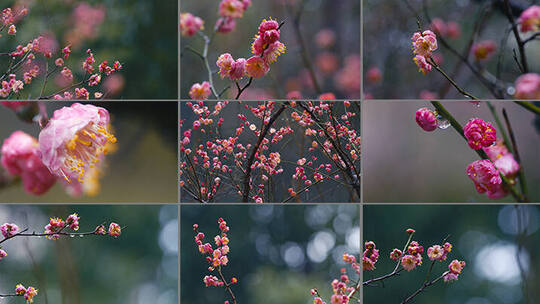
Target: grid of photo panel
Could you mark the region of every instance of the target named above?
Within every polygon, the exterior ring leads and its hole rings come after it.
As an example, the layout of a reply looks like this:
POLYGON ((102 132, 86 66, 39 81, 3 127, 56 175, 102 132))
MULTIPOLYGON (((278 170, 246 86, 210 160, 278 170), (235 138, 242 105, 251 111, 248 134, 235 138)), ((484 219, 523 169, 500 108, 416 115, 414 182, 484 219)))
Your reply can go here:
POLYGON ((0 6, 0 303, 21 303, 292 304, 433 304, 540 304, 540 91, 540 1, 536 0, 162 0, 6 0, 0 6))

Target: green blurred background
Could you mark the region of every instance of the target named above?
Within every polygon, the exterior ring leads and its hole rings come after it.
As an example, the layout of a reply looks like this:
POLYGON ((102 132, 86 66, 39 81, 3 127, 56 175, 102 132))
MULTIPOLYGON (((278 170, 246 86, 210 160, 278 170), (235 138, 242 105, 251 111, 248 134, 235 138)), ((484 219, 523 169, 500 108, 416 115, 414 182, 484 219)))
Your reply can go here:
MULTIPOLYGON (((462 0, 456 1, 430 0, 364 0, 364 32, 363 57, 364 67, 364 77, 369 68, 378 67, 383 73, 382 83, 374 84, 364 82, 364 92, 376 99, 419 99, 421 90, 428 90, 436 93, 440 98, 463 99, 463 95, 459 94, 453 87, 448 87, 449 83, 442 75, 435 70, 424 76, 418 69, 413 60, 411 38, 414 32, 418 31, 416 16, 406 5, 407 1, 413 9, 420 13, 423 29, 429 29, 429 24, 423 10, 423 4, 426 3, 430 18, 440 18, 446 22, 451 21, 457 22, 461 29, 461 36, 456 39, 445 38, 460 54, 464 51, 473 33, 474 25, 483 12, 487 13, 481 29, 474 41, 492 40, 497 44, 498 48, 491 59, 480 64, 492 74, 496 74, 501 41, 509 24, 501 8, 504 1, 478 0, 462 0), (441 94, 447 90, 448 94, 441 94)), ((512 92, 514 81, 521 74, 514 60, 512 48, 518 50, 514 37, 510 34, 501 64, 501 79, 508 92, 512 92)), ((462 65, 461 70, 454 79, 465 90, 480 98, 494 98, 491 94, 466 66, 462 65)), ((540 70, 540 42, 530 42, 526 47, 530 71, 538 73, 540 70)), ((459 60, 439 42, 439 49, 433 53, 443 55, 442 69, 451 76, 459 60)), ((511 0, 512 5, 515 9, 514 18, 518 18, 521 11, 534 3, 539 4, 538 0, 511 0)), ((468 59, 475 65, 472 54, 468 59)), ((522 36, 527 38, 530 33, 522 36)))
MULTIPOLYGON (((113 132, 118 140, 116 146, 118 150, 106 157, 105 175, 100 179, 101 191, 97 196, 91 197, 86 196, 74 198, 67 195, 63 187, 62 183, 58 182, 49 192, 41 196, 35 196, 27 194, 21 185, 14 185, 0 190, 0 202, 100 202, 104 203, 117 202, 177 202, 178 198, 177 173, 177 149, 178 111, 176 102, 99 102, 93 104, 109 110, 113 132)), ((39 128, 37 124, 28 124, 18 119, 16 114, 5 107, 0 107, 0 138, 2 142, 14 131, 21 130, 37 138, 39 134, 39 128)), ((69 102, 45 102, 50 118, 54 110, 73 104, 69 102)), ((4 170, 0 167, 0 172, 5 174, 4 170)))
MULTIPOLYGON (((70 65, 76 79, 82 79, 83 75, 81 68, 82 61, 86 58, 86 49, 91 48, 96 58, 95 69, 102 60, 109 60, 110 65, 117 59, 123 64, 123 70, 113 76, 110 85, 114 87, 121 87, 117 93, 107 95, 107 99, 176 99, 178 95, 178 18, 177 13, 178 1, 174 0, 156 1, 140 0, 4 0, 0 9, 16 4, 25 6, 30 9, 28 15, 17 24, 17 36, 4 35, 0 40, 0 52, 10 51, 20 44, 25 44, 40 35, 47 35, 56 40, 60 48, 73 43, 72 53, 66 63, 70 65), (77 26, 91 28, 88 35, 83 31, 73 31, 77 26), (80 16, 73 13, 82 7, 80 16), (102 18, 102 22, 95 21, 102 18)), ((31 85, 32 89, 23 91, 21 98, 37 98, 43 81, 34 80, 38 82, 31 85)), ((52 80, 46 90, 46 95, 57 92, 58 88, 52 80)), ((0 57, 0 67, 8 67, 8 58, 0 57)), ((107 81, 107 77, 103 77, 102 84, 107 81)), ((46 69, 41 61, 42 70, 46 69)), ((50 64, 57 58, 53 57, 50 64)))
POLYGON ((540 264, 537 253, 540 248, 540 207, 521 205, 518 210, 522 220, 518 226, 515 206, 491 205, 480 206, 462 205, 448 206, 438 205, 394 205, 378 206, 370 205, 363 208, 363 241, 375 241, 381 255, 374 271, 364 271, 362 279, 366 280, 392 272, 396 262, 389 259, 390 251, 395 248, 403 249, 408 237, 404 230, 411 228, 417 230, 413 238, 424 247, 424 265, 408 273, 405 271, 399 276, 385 280, 383 285, 363 287, 364 303, 399 303, 419 288, 424 280, 431 262, 427 257, 427 249, 434 244, 441 244, 443 239, 449 235, 448 241, 454 245, 445 262, 436 262, 432 278, 445 272, 449 263, 455 259, 464 260, 467 264, 458 281, 444 284, 441 282, 428 288, 410 303, 425 304, 431 303, 466 304, 531 304, 540 302, 538 271, 540 264), (518 243, 523 247, 520 256, 527 281, 527 297, 517 261, 518 243), (519 231, 523 236, 515 236, 519 231))
MULTIPOLYGON (((316 287, 328 300, 331 293, 330 281, 339 275, 340 267, 345 267, 342 258, 344 251, 358 256, 360 236, 359 219, 359 207, 352 205, 308 205, 304 206, 248 205, 240 206, 226 205, 214 206, 182 205, 181 213, 181 304, 200 303, 224 303, 228 296, 223 288, 206 288, 203 282, 204 276, 209 274, 207 261, 199 252, 194 240, 195 233, 191 227, 197 222, 200 231, 205 233, 205 240, 213 243, 213 238, 219 231, 217 222, 220 217, 227 221, 230 231, 228 235, 230 242, 229 264, 223 268, 224 275, 229 279, 234 275, 240 281, 233 288, 239 303, 255 303, 259 304, 274 303, 313 303, 313 298, 310 294, 310 289, 316 287)), ((351 279, 357 277, 353 271, 349 271, 351 279)))
MULTIPOLYGON (((247 100, 285 99, 287 93, 293 89, 301 91, 304 98, 315 98, 319 95, 312 88, 312 83, 304 69, 299 45, 295 37, 293 25, 294 15, 301 2, 305 4, 300 22, 301 32, 317 75, 317 79, 322 88, 322 92, 334 92, 337 98, 359 98, 360 92, 359 78, 362 71, 358 71, 358 86, 350 91, 345 91, 335 86, 335 79, 344 65, 346 56, 360 56, 360 2, 347 0, 284 0, 282 1, 254 1, 241 18, 236 20, 236 30, 227 34, 217 34, 209 50, 209 61, 212 71, 217 72, 216 62, 219 55, 229 52, 235 59, 251 57, 251 44, 261 21, 270 17, 276 20, 285 22, 281 29, 280 41, 286 45, 286 52, 272 65, 268 75, 254 81, 241 98, 247 100), (325 51, 317 47, 314 36, 323 29, 331 29, 336 35, 336 45, 328 51, 337 57, 337 70, 327 74, 321 73, 316 58, 325 51)), ((185 50, 186 45, 202 51, 203 41, 199 35, 191 37, 181 37, 181 98, 190 99, 188 93, 193 84, 208 80, 208 74, 201 59, 191 52, 185 50)), ((203 0, 199 1, 182 1, 180 9, 182 13, 189 12, 205 20, 205 34, 209 35, 218 19, 218 6, 220 1, 203 0)), ((214 79, 218 93, 232 82, 227 79, 221 80, 219 74, 214 74, 214 79)), ((222 96, 226 99, 236 97, 236 89, 233 82, 230 90, 222 96)))
MULTIPOLYGON (((0 263, 0 290, 2 294, 13 293, 16 284, 30 285, 40 290, 33 302, 42 304, 53 303, 101 303, 106 304, 129 303, 141 303, 171 304, 178 303, 177 295, 178 265, 178 207, 171 205, 137 206, 129 205, 106 206, 90 205, 55 205, 42 207, 27 205, 1 205, 0 210, 0 222, 16 223, 22 229, 29 228, 30 232, 42 233, 50 217, 60 217, 64 219, 70 214, 76 212, 80 217, 80 232, 94 231, 95 227, 105 222, 116 222, 125 227, 118 238, 93 236, 70 238, 62 238, 56 241, 39 238, 20 237, 4 242, 1 247, 9 253, 0 263)), ((22 298, 5 302, 22 303, 22 298)))
MULTIPOLYGON (((477 193, 473 184, 466 174, 467 165, 478 159, 478 155, 470 148, 462 137, 451 127, 444 130, 438 129, 432 132, 425 132, 417 124, 414 117, 417 109, 424 107, 433 108, 428 101, 368 101, 363 104, 364 113, 370 113, 363 116, 363 158, 369 161, 364 161, 364 201, 370 202, 490 202, 513 201, 512 195, 508 195, 505 199, 491 200, 484 194, 477 193)), ((535 202, 540 201, 540 173, 538 169, 540 164, 539 123, 534 114, 511 102, 493 102, 502 120, 501 110, 505 107, 514 132, 521 159, 524 166, 530 201, 535 202)), ((469 102, 448 102, 442 104, 464 126, 470 118, 478 117, 490 122, 497 128, 494 119, 485 103, 481 103, 479 107, 469 102)))

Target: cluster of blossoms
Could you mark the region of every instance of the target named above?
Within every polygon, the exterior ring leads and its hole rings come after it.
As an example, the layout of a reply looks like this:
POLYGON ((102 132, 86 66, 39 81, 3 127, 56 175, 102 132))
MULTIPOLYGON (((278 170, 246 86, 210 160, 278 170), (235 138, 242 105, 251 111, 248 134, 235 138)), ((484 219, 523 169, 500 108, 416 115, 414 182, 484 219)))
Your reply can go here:
MULTIPOLYGON (((409 236, 409 240, 405 249, 405 253, 396 248, 391 251, 389 255, 389 258, 397 263, 393 272, 380 278, 374 279, 371 281, 378 281, 395 275, 399 273, 398 267, 401 265, 402 270, 411 271, 422 265, 424 249, 417 241, 411 241, 412 237, 415 232, 413 229, 407 229, 406 232, 409 236)), ((452 250, 453 245, 446 241, 443 245, 433 245, 427 249, 427 257, 434 263, 437 261, 442 262, 447 260, 448 255, 452 250)), ((371 241, 365 243, 365 247, 363 269, 365 271, 371 271, 375 269, 374 265, 378 258, 378 251, 375 247, 375 243, 371 241), (374 254, 377 258, 371 258, 374 254)), ((454 260, 448 265, 449 271, 442 273, 439 279, 443 278, 445 282, 457 280, 459 275, 465 266, 465 262, 463 261, 454 260)), ((431 272, 431 267, 429 271, 431 272)))
MULTIPOLYGON (((260 123, 253 122, 241 113, 237 115, 239 123, 232 136, 227 137, 215 132, 215 127, 221 127, 224 120, 219 115, 228 102, 217 102, 213 110, 201 101, 197 103, 185 103, 198 118, 182 134, 180 151, 184 157, 180 165, 180 175, 187 177, 179 183, 193 196, 202 201, 212 200, 222 185, 221 180, 225 178, 234 181, 233 174, 236 168, 241 175, 245 173, 244 166, 250 155, 250 151, 254 148, 251 144, 242 144, 240 139, 242 135, 259 137, 265 128, 268 134, 261 141, 251 165, 251 170, 258 170, 257 174, 253 174, 250 185, 254 193, 250 198, 259 203, 266 202, 269 189, 266 184, 270 179, 283 172, 281 154, 270 151, 270 147, 289 140, 295 131, 289 126, 276 127, 267 125, 277 109, 282 105, 273 101, 262 103, 256 106, 245 104, 245 109, 252 113, 260 123), (192 138, 195 131, 206 138, 205 142, 192 143, 192 138), (195 167, 205 171, 204 175, 211 178, 194 179, 192 174, 197 174, 195 167), (260 179, 259 183, 255 178, 260 179)), ((350 102, 344 102, 344 114, 335 116, 335 102, 306 103, 306 109, 301 109, 297 102, 292 102, 286 107, 292 109, 291 115, 293 122, 297 124, 309 139, 307 150, 313 153, 297 160, 293 179, 300 181, 305 185, 297 189, 289 188, 289 196, 296 196, 300 191, 309 193, 309 187, 325 180, 341 178, 339 174, 331 174, 335 170, 354 171, 359 161, 361 140, 352 120, 358 114, 347 110, 350 102), (318 163, 324 160, 315 153, 320 151, 329 161, 318 163), (318 117, 320 123, 316 123, 309 112, 318 117)), ((240 185, 232 185, 239 195, 243 194, 240 185)), ((350 172, 353 181, 356 173, 350 172)), ((181 127, 186 122, 181 121, 181 127)))
MULTIPOLYGON (((72 69, 68 67, 67 62, 71 52, 72 44, 79 44, 81 40, 95 36, 95 27, 103 22, 104 12, 101 8, 94 9, 85 4, 81 4, 75 9, 73 18, 75 25, 66 39, 72 42, 60 50, 57 40, 50 34, 44 34, 32 40, 26 44, 19 44, 15 49, 9 53, 14 63, 5 75, 0 77, 0 98, 9 98, 15 95, 19 96, 25 87, 29 85, 40 75, 45 78, 49 77, 58 70, 60 71, 55 78, 56 85, 62 88, 63 94, 57 93, 50 96, 38 96, 42 98, 65 99, 90 99, 90 91, 84 86, 95 87, 101 82, 103 76, 109 76, 122 69, 121 63, 117 60, 110 67, 107 61, 103 61, 99 66, 99 72, 94 72, 94 65, 95 59, 90 49, 86 50, 88 56, 82 63, 82 71, 85 75, 83 80, 74 84, 74 77, 72 69), (58 56, 54 61, 54 70, 39 68, 43 65, 41 60, 46 62, 54 56, 58 56), (43 57, 38 60, 38 55, 43 57)), ((13 35, 17 34, 14 23, 29 12, 26 8, 14 13, 10 7, 2 11, 0 29, 0 33, 4 27, 9 26, 8 33, 13 35)), ((103 92, 97 89, 94 93, 94 98, 100 98, 104 96, 103 92)))
POLYGON ((49 223, 45 227, 44 233, 47 234, 47 238, 52 240, 56 240, 61 237, 58 233, 62 232, 64 229, 68 228, 76 232, 79 228, 79 219, 80 219, 76 213, 75 213, 68 216, 68 217, 65 221, 59 218, 50 218, 49 223))
MULTIPOLYGON (((490 199, 495 199, 505 197, 508 193, 502 182, 501 174, 510 179, 514 179, 519 171, 520 167, 518 163, 501 140, 497 141, 497 131, 490 123, 478 118, 472 118, 463 128, 464 136, 467 140, 469 147, 474 150, 483 150, 489 158, 475 161, 469 164, 466 170, 466 174, 473 182, 478 193, 486 193, 490 199)), ((415 117, 417 124, 424 130, 429 132, 435 130, 440 123, 435 112, 426 108, 422 108, 416 111, 415 117)))
MULTIPOLYGON (((35 236, 39 237, 44 236, 49 239, 56 240, 62 235, 68 235, 72 236, 76 235, 70 232, 64 232, 68 228, 73 231, 79 230, 79 220, 80 218, 77 213, 73 213, 64 220, 56 217, 54 218, 50 218, 49 223, 45 226, 45 230, 43 234, 38 234, 34 233, 28 234, 23 234, 25 230, 21 231, 17 225, 12 223, 5 223, 0 226, 0 232, 4 238, 0 243, 17 236, 23 236, 30 237, 35 236)), ((17 296, 24 297, 28 303, 32 303, 34 297, 38 294, 38 290, 31 286, 26 288, 22 284, 18 284, 15 289, 15 294, 10 296, 17 296)), ((121 228, 118 224, 113 222, 109 227, 108 234, 112 237, 118 237, 121 233, 121 228)), ((99 225, 93 232, 85 233, 78 235, 106 235, 107 233, 103 225, 99 225)), ((0 248, 0 261, 7 256, 7 252, 0 248)))
POLYGON ((491 40, 485 40, 474 44, 472 47, 472 52, 476 60, 480 61, 481 60, 486 60, 490 58, 496 50, 497 48, 495 41, 491 40))
MULTIPOLYGON (((218 13, 220 17, 216 22, 214 29, 216 32, 223 33, 228 33, 233 31, 236 27, 236 19, 242 18, 245 12, 251 5, 251 0, 221 0, 219 7, 218 13)), ((204 28, 204 20, 190 13, 181 13, 180 18, 181 35, 191 37, 204 28)))
POLYGON ((259 27, 258 33, 255 37, 252 47, 252 52, 253 56, 248 59, 240 58, 236 60, 228 53, 221 54, 216 63, 219 68, 220 78, 228 78, 236 82, 246 76, 253 78, 260 78, 266 75, 270 68, 270 64, 276 61, 279 56, 285 52, 285 45, 279 41, 280 35, 280 26, 278 22, 270 19, 271 20, 263 20, 259 27))
POLYGON ((25 287, 21 284, 17 284, 15 290, 15 295, 18 296, 24 297, 28 304, 29 303, 33 303, 33 298, 38 294, 38 290, 31 286, 27 288, 25 287))
MULTIPOLYGON (((358 282, 356 283, 350 279, 345 268, 340 269, 340 275, 339 279, 334 279, 331 283, 333 293, 330 299, 330 304, 349 304, 352 298, 359 289, 360 286, 358 282)), ((360 264, 357 262, 356 257, 345 252, 343 256, 343 261, 348 264, 350 264, 356 274, 360 276, 360 264)), ((321 297, 316 289, 311 289, 310 292, 314 296, 314 304, 326 304, 321 297)))
POLYGON ((423 32, 418 32, 414 33, 411 39, 412 41, 414 57, 413 56, 413 60, 418 67, 420 72, 426 74, 431 71, 432 67, 429 61, 432 57, 432 52, 438 49, 436 34, 429 30, 427 30, 423 32))
MULTIPOLYGON (((114 148, 116 138, 110 131, 108 110, 100 107, 75 103, 68 107, 64 107, 55 111, 53 116, 39 134, 39 140, 21 131, 16 131, 4 141, 1 150, 1 164, 13 177, 20 177, 27 192, 36 195, 45 194, 55 183, 59 179, 63 181, 68 192, 73 195, 79 195, 83 193, 92 194, 99 185, 97 181, 103 166, 105 155, 114 148)), ((14 107, 27 106, 23 103, 9 105, 14 107)))
POLYGON ((19 10, 15 11, 10 8, 6 8, 1 11, 0 16, 0 37, 2 37, 1 32, 7 28, 7 33, 10 35, 15 35, 17 31, 16 24, 19 20, 23 18, 28 14, 28 8, 23 8, 19 10))
POLYGON ((236 19, 242 18, 244 13, 251 5, 251 0, 222 0, 219 5, 219 13, 220 17, 217 21, 215 27, 218 32, 223 33, 228 33, 234 30, 236 26, 236 19))
POLYGON ((204 21, 199 17, 192 15, 194 14, 188 13, 181 13, 180 16, 180 23, 181 35, 185 36, 190 37, 194 35, 199 31, 204 29, 204 21))
POLYGON ((375 265, 377 262, 379 258, 379 250, 375 248, 377 247, 373 241, 369 241, 365 243, 365 249, 363 253, 363 270, 373 270, 375 269, 375 265))
MULTIPOLYGON (((63 235, 69 235, 73 236, 73 234, 69 232, 65 232, 66 228, 75 231, 79 230, 79 216, 75 213, 70 215, 64 220, 56 217, 54 218, 50 218, 49 222, 45 227, 43 235, 47 238, 53 240, 57 240, 63 235)), ((0 226, 1 233, 4 238, 2 242, 17 236, 42 236, 39 234, 21 234, 25 231, 21 231, 17 225, 12 223, 5 223, 0 226)), ((118 224, 114 222, 110 224, 108 231, 106 230, 104 225, 99 225, 93 232, 85 233, 86 234, 104 235, 108 234, 113 237, 117 237, 121 235, 121 228, 118 224)), ((0 261, 8 255, 6 251, 0 248, 0 261)))
POLYGON ((407 248, 407 254, 403 255, 400 262, 402 266, 405 270, 410 271, 414 269, 418 266, 422 266, 422 254, 424 250, 422 245, 421 247, 417 241, 411 241, 407 248))
POLYGON ((536 32, 540 30, 540 6, 536 5, 533 5, 523 11, 518 20, 520 27, 521 32, 536 32))
POLYGON ((221 271, 221 267, 228 265, 228 258, 227 254, 230 252, 228 234, 230 229, 225 220, 221 218, 218 219, 219 234, 214 237, 214 241, 216 248, 214 249, 210 243, 202 243, 206 235, 198 230, 198 224, 193 224, 193 229, 196 233, 195 242, 198 247, 199 252, 205 256, 207 261, 209 264, 208 270, 212 272, 216 270, 222 279, 219 278, 213 275, 207 275, 202 279, 206 287, 214 286, 215 287, 224 287, 229 288, 231 284, 236 284, 238 281, 234 276, 229 283, 223 281, 224 278, 221 271))

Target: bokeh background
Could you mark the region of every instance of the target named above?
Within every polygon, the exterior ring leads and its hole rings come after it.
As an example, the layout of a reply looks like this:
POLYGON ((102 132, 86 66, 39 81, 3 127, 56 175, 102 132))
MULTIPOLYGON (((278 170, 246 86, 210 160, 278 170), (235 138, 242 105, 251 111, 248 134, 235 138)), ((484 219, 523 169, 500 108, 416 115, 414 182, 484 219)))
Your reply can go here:
MULTIPOLYGON (((283 135, 283 139, 276 144, 269 145, 269 150, 264 151, 266 156, 271 152, 279 152, 281 156, 281 162, 279 167, 283 168, 283 172, 272 177, 272 194, 269 202, 281 202, 289 197, 288 188, 301 189, 305 187, 303 180, 299 182, 292 178, 296 168, 298 159, 305 158, 309 161, 313 155, 318 158, 311 167, 316 167, 322 164, 330 163, 327 157, 323 155, 319 149, 309 152, 313 138, 305 135, 305 128, 300 126, 291 116, 292 110, 288 107, 275 122, 274 128, 278 130, 282 127, 290 126, 295 133, 283 135)), ((327 180, 311 187, 309 192, 303 192, 288 202, 349 202, 353 201, 360 202, 352 186, 345 184, 345 179, 339 171, 340 178, 335 180, 327 180)), ((219 138, 225 138, 234 137, 236 130, 243 121, 237 118, 239 114, 245 115, 248 121, 255 124, 259 127, 261 120, 254 115, 245 105, 256 106, 262 102, 245 101, 241 103, 237 102, 230 102, 221 112, 218 116, 224 119, 219 138)), ((359 102, 352 102, 346 109, 343 102, 338 101, 333 104, 336 117, 340 117, 346 110, 357 115, 350 119, 351 127, 360 135, 360 114, 359 102)), ((221 194, 217 196, 215 202, 236 202, 241 201, 241 197, 232 186, 227 176, 222 176, 223 184, 221 190, 221 194)), ((181 112, 181 119, 184 123, 181 129, 182 139, 184 131, 193 128, 193 121, 200 119, 185 102, 181 102, 180 108, 181 112)), ((244 146, 248 144, 256 145, 258 136, 246 127, 239 140, 244 146)), ((187 146, 194 151, 199 144, 205 144, 208 138, 198 131, 192 131, 191 143, 187 146)), ((181 202, 188 202, 193 201, 192 196, 181 190, 181 202)), ((312 170, 306 169, 306 175, 315 183, 312 170)), ((204 104, 213 110, 217 102, 209 101, 204 104)), ((355 164, 357 169, 360 172, 360 156, 355 164)), ((214 127, 217 123, 218 117, 211 116, 214 120, 214 127)), ((216 139, 215 133, 211 135, 209 130, 209 138, 216 139)), ((257 184, 261 180, 259 176, 253 183, 257 184)), ((235 176, 237 182, 241 180, 239 176, 235 176)), ((336 170, 332 162, 332 172, 336 170)), ((328 119, 327 113, 322 117, 328 119)), ((252 171, 260 173, 260 169, 252 171)), ((235 149, 235 154, 240 150, 235 149)), ((182 153, 181 158, 186 155, 182 153)), ((252 174, 256 176, 261 174, 252 174)))
MULTIPOLYGON (((413 60, 411 37, 418 29, 416 14, 411 9, 419 13, 423 29, 428 29, 430 24, 423 8, 425 2, 430 19, 439 18, 446 22, 455 22, 459 25, 461 34, 457 38, 443 37, 449 44, 461 54, 465 51, 470 39, 473 35, 475 23, 478 19, 484 20, 473 42, 492 40, 499 46, 492 58, 480 64, 482 73, 486 71, 502 80, 501 85, 506 88, 506 93, 512 95, 514 90, 513 85, 517 77, 521 74, 513 58, 513 50, 518 48, 512 33, 508 39, 508 45, 501 53, 500 42, 504 37, 509 24, 502 8, 503 1, 473 0, 446 1, 442 0, 364 0, 363 26, 364 42, 364 92, 367 97, 378 99, 416 99, 422 97, 422 91, 428 91, 437 96, 432 98, 441 98, 464 99, 463 95, 459 94, 442 75, 435 70, 424 76, 418 69, 413 60), (374 67, 379 68, 383 78, 378 81, 369 81, 368 70, 374 67), (499 54, 504 54, 500 67, 501 73, 497 74, 499 54)), ((464 64, 460 64, 458 59, 439 41, 439 49, 433 53, 442 57, 441 67, 455 79, 458 84, 467 91, 480 98, 490 98, 494 97, 464 64)), ((526 49, 530 71, 536 72, 540 71, 540 43, 534 41, 527 44, 526 49)), ((540 1, 532 0, 511 0, 515 19, 517 19, 522 11, 529 6, 540 1)), ((476 66, 473 54, 469 56, 470 63, 476 66)))
MULTIPOLYGON (((199 252, 194 240, 193 224, 198 223, 200 232, 204 232, 209 242, 219 231, 217 221, 221 217, 225 220, 230 228, 228 235, 230 242, 229 264, 223 268, 224 274, 227 278, 238 277, 238 284, 232 287, 239 303, 292 303, 314 303, 309 290, 316 287, 327 299, 331 294, 331 281, 340 274, 340 268, 345 267, 342 256, 345 251, 358 257, 360 241, 359 208, 353 205, 318 205, 296 206, 259 205, 243 206, 223 205, 215 206, 183 205, 181 211, 181 303, 224 303, 228 295, 223 288, 206 288, 203 282, 204 276, 208 274, 208 263, 199 252)), ((348 272, 351 278, 358 279, 352 270, 348 272)))
MULTIPOLYGON (((147 102, 131 101, 129 102, 99 102, 93 104, 109 110, 113 132, 118 140, 116 146, 118 150, 106 157, 105 175, 100 179, 101 191, 95 196, 72 197, 67 195, 62 183, 58 182, 49 192, 41 196, 28 195, 20 184, 15 184, 0 190, 0 202, 100 202, 104 203, 115 202, 128 202, 132 203, 149 202, 177 202, 178 198, 177 173, 177 157, 178 109, 177 102, 147 102)), ((37 138, 40 130, 37 124, 29 124, 21 121, 14 112, 5 107, 0 107, 0 138, 2 142, 16 130, 21 130, 37 138)), ((69 102, 46 102, 47 112, 51 118, 54 110, 73 104, 69 102)), ((2 174, 8 174, 1 167, 2 174)))
MULTIPOLYGON (((117 59, 123 64, 123 70, 109 77, 104 77, 102 84, 109 92, 106 99, 176 99, 178 95, 178 18, 177 13, 178 1, 115 0, 4 0, 0 8, 26 6, 29 10, 28 15, 18 23, 16 36, 5 35, 0 40, 0 52, 10 51, 20 44, 25 44, 40 35, 46 36, 52 45, 57 45, 61 49, 69 43, 73 45, 71 57, 65 62, 71 66, 76 79, 82 79, 83 75, 81 64, 86 57, 86 49, 91 48, 96 58, 95 69, 104 60, 109 60, 110 65, 117 59)), ((36 79, 30 90, 25 89, 20 98, 37 98, 43 82, 36 79)), ((53 78, 48 84, 45 96, 59 90, 53 78)), ((0 57, 0 67, 7 67, 9 58, 0 57)), ((44 63, 37 55, 39 65, 45 70, 44 63)))
POLYGON ((539 206, 521 205, 518 210, 514 205, 486 205, 482 206, 462 205, 447 206, 439 205, 392 205, 378 206, 370 205, 363 208, 363 241, 374 240, 380 252, 380 258, 373 272, 364 271, 362 279, 366 280, 392 272, 396 263, 388 258, 392 249, 397 248, 402 249, 407 240, 406 228, 416 229, 413 239, 418 241, 424 248, 424 264, 411 272, 402 272, 400 276, 385 280, 384 286, 368 286, 363 289, 365 303, 399 303, 419 288, 424 280, 431 262, 427 257, 426 252, 429 246, 440 243, 450 234, 448 241, 454 245, 446 262, 436 262, 432 278, 447 270, 448 263, 455 259, 466 261, 467 265, 457 281, 450 283, 437 283, 416 297, 414 303, 421 304, 433 303, 464 304, 531 304, 540 301, 538 271, 540 267, 537 253, 540 248, 540 210, 539 206), (522 274, 518 263, 518 254, 523 268, 522 274), (522 217, 518 223, 516 209, 522 217))
POLYGON ((40 290, 33 302, 37 303, 101 303, 105 304, 122 303, 144 303, 171 304, 178 303, 178 207, 171 205, 137 206, 131 205, 102 206, 94 205, 53 205, 40 207, 33 205, 1 205, 0 210, 0 223, 16 223, 22 229, 29 228, 30 232, 42 233, 50 217, 60 217, 65 219, 69 214, 76 212, 80 217, 80 232, 94 231, 95 227, 105 222, 116 222, 125 227, 118 238, 89 236, 72 238, 62 238, 56 241, 34 237, 20 237, 4 242, 2 246, 9 254, 0 264, 1 273, 0 282, 1 294, 13 293, 16 284, 22 283, 26 286, 31 285, 40 290))
MULTIPOLYGON (((423 107, 434 108, 428 101, 367 101, 362 104, 364 113, 370 113, 363 116, 363 148, 364 166, 364 201, 369 202, 503 202, 513 201, 511 195, 499 200, 491 200, 484 194, 477 193, 472 181, 466 176, 466 167, 472 162, 478 159, 478 155, 470 148, 462 137, 451 127, 430 132, 423 131, 417 124, 414 117, 416 110, 423 107)), ((540 202, 540 190, 537 186, 540 182, 539 160, 540 150, 539 140, 540 136, 539 121, 534 114, 510 101, 493 102, 502 120, 502 108, 506 109, 513 129, 527 180, 530 202, 540 202)), ((466 101, 456 102, 449 101, 442 103, 463 127, 470 118, 480 118, 497 126, 486 104, 482 102, 479 106, 466 101)))
MULTIPOLYGON (((285 22, 281 29, 280 41, 286 45, 287 50, 271 67, 269 74, 262 78, 255 79, 251 87, 246 90, 240 98, 247 100, 254 99, 285 99, 288 91, 300 91, 305 98, 315 98, 322 93, 333 92, 337 98, 359 98, 360 92, 361 61, 360 56, 360 1, 338 0, 281 0, 277 1, 254 1, 244 14, 243 18, 237 19, 236 28, 233 32, 226 34, 217 34, 209 50, 209 65, 215 73, 214 79, 218 93, 228 85, 233 85, 224 95, 224 99, 236 97, 236 87, 228 79, 221 80, 215 62, 222 53, 230 53, 234 59, 251 57, 251 44, 261 21, 270 17, 276 20, 285 22), (300 46, 296 39, 293 23, 296 13, 302 4, 303 9, 300 21, 300 29, 322 92, 316 91, 302 61, 300 46), (334 43, 325 49, 318 46, 316 36, 322 30, 329 30, 333 33, 334 43)), ((208 80, 208 74, 200 57, 184 49, 189 46, 202 51, 203 41, 199 35, 191 37, 181 37, 181 98, 189 99, 189 90, 193 84, 208 80)), ((182 1, 180 12, 188 12, 200 17, 205 21, 205 33, 209 35, 218 17, 218 9, 219 1, 201 0, 203 1, 182 1)))

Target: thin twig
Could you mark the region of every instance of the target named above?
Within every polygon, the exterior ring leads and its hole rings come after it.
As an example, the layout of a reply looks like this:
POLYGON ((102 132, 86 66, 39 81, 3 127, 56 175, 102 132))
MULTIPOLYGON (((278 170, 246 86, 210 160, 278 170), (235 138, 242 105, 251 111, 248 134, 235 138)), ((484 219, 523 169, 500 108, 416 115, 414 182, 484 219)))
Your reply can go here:
POLYGON ((514 36, 518 45, 518 49, 520 54, 521 64, 521 68, 523 73, 528 73, 529 69, 528 66, 527 59, 524 48, 524 43, 520 36, 517 24, 516 23, 513 16, 509 0, 504 0, 505 8, 505 13, 509 21, 512 26, 512 30, 514 34, 514 36))

